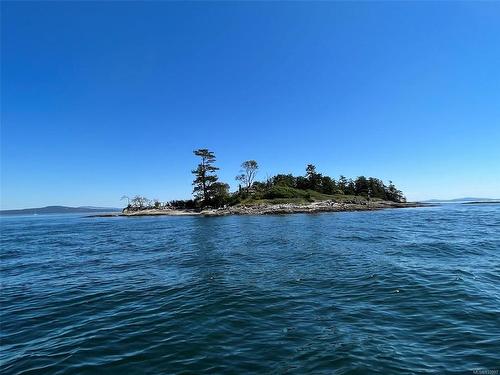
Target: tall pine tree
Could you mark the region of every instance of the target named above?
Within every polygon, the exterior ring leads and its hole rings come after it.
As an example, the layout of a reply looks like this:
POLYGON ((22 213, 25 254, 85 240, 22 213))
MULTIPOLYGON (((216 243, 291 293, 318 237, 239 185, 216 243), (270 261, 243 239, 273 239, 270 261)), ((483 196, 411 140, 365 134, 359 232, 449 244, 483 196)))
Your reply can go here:
POLYGON ((198 165, 196 169, 191 172, 196 176, 193 182, 193 193, 197 200, 201 200, 201 205, 205 206, 211 203, 214 193, 214 184, 219 180, 215 172, 220 169, 214 166, 214 164, 216 159, 215 154, 207 149, 199 149, 194 151, 193 151, 195 155, 200 157, 201 161, 198 165))

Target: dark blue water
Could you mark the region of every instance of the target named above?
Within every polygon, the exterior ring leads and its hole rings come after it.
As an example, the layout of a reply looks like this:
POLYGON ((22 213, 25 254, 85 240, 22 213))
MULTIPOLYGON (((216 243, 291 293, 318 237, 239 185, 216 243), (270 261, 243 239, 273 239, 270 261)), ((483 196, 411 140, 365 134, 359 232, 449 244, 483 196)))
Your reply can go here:
POLYGON ((46 374, 277 373, 350 373, 354 374, 443 373, 500 369, 500 205, 447 205, 443 207, 310 215, 231 217, 84 218, 80 216, 45 216, 1 219, 1 366, 3 374, 46 374))

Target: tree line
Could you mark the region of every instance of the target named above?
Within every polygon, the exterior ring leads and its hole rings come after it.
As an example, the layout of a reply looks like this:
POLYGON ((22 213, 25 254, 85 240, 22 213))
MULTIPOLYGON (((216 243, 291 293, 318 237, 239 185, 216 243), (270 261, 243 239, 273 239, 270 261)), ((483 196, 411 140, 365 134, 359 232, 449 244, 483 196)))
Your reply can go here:
POLYGON ((257 181, 256 177, 259 169, 258 163, 254 160, 244 161, 241 165, 241 172, 234 178, 240 183, 237 191, 231 194, 229 184, 219 181, 217 174, 219 168, 215 166, 216 160, 215 152, 206 149, 199 149, 192 152, 201 159, 196 168, 191 171, 194 176, 193 185, 193 199, 187 200, 173 200, 165 203, 161 203, 158 199, 150 200, 144 197, 138 196, 131 199, 125 196, 121 199, 128 199, 127 210, 139 210, 157 208, 173 208, 192 209, 210 207, 216 208, 239 203, 249 198, 262 199, 285 198, 305 198, 310 197, 310 191, 327 195, 343 195, 362 196, 369 199, 375 198, 397 202, 406 201, 403 194, 390 180, 387 186, 381 179, 370 177, 360 176, 355 179, 349 179, 342 175, 336 179, 318 172, 314 164, 308 164, 305 169, 305 174, 301 176, 294 176, 290 174, 278 174, 268 178, 264 181, 257 181))

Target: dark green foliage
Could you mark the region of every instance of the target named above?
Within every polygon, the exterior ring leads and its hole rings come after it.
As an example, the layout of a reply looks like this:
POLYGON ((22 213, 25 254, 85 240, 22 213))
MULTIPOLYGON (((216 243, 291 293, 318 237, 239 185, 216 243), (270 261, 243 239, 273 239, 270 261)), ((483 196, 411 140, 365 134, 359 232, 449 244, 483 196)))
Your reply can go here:
POLYGON ((368 181, 369 189, 370 193, 370 197, 382 199, 387 199, 386 188, 382 180, 375 178, 369 178, 368 181))
POLYGON ((308 184, 308 188, 315 191, 321 191, 321 187, 322 175, 316 171, 316 167, 312 164, 308 164, 306 167, 306 177, 308 184))
POLYGON ((220 169, 214 166, 214 164, 216 159, 215 154, 207 149, 199 149, 194 151, 193 151, 195 155, 200 157, 201 161, 198 165, 196 169, 191 172, 196 176, 193 182, 193 194, 195 195, 196 199, 200 201, 201 206, 206 206, 211 204, 211 201, 214 197, 214 192, 213 185, 219 180, 215 172, 220 169))
POLYGON ((322 193, 332 195, 337 193, 337 187, 335 181, 335 180, 328 176, 322 176, 321 181, 321 191, 322 193))
POLYGON ((295 187, 298 189, 302 189, 304 190, 309 189, 310 184, 307 178, 302 176, 298 176, 297 178, 296 176, 296 183, 295 187))
POLYGON ((347 184, 344 193, 346 195, 356 195, 356 190, 354 181, 352 179, 348 179, 350 180, 347 180, 347 184))
POLYGON ((363 176, 359 176, 355 181, 354 183, 355 187, 355 195, 368 196, 369 191, 369 187, 368 180, 363 176))
POLYGON ((401 191, 396 188, 392 181, 389 181, 389 185, 386 189, 386 199, 397 202, 402 202, 406 201, 406 199, 401 191))
POLYGON ((167 207, 173 208, 176 209, 194 209, 198 208, 197 203, 193 200, 173 200, 167 203, 167 207))
POLYGON ((301 190, 286 186, 274 186, 266 192, 262 197, 266 199, 287 198, 297 198, 310 199, 310 194, 306 191, 301 190))
POLYGON ((346 189, 347 191, 348 182, 347 178, 345 176, 341 175, 340 175, 338 183, 338 187, 340 194, 347 194, 346 189))
POLYGON ((237 192, 235 193, 230 193, 228 198, 226 202, 226 205, 231 206, 233 206, 242 202, 246 199, 248 198, 248 196, 244 196, 241 192, 237 192))
POLYGON ((226 183, 216 182, 211 186, 211 194, 212 194, 211 198, 210 203, 212 207, 217 208, 225 206, 228 202, 230 198, 229 190, 230 186, 226 183))
POLYGON ((296 185, 296 178, 291 174, 279 174, 277 175, 276 175, 271 178, 272 184, 273 185, 286 186, 291 187, 295 187, 296 185))
POLYGON ((265 191, 268 187, 268 186, 266 183, 258 181, 255 181, 252 186, 253 190, 256 192, 261 192, 265 191))
POLYGON ((253 182, 251 193, 239 192, 239 202, 249 198, 258 199, 321 199, 329 199, 326 197, 340 194, 398 201, 403 201, 404 197, 401 191, 397 190, 392 184, 388 187, 379 179, 370 177, 360 176, 355 180, 349 179, 341 175, 337 183, 333 178, 318 173, 314 165, 310 164, 306 167, 306 175, 296 177, 291 174, 278 174, 270 178, 265 182, 253 182), (319 194, 317 197, 312 194, 319 194))

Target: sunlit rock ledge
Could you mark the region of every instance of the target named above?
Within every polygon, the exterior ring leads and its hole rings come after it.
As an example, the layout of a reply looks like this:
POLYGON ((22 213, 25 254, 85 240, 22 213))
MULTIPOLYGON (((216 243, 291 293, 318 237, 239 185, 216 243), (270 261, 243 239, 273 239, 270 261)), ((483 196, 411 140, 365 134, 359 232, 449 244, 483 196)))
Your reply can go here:
POLYGON ((215 216, 238 215, 264 215, 283 214, 306 213, 334 212, 351 211, 364 211, 377 210, 391 208, 405 208, 424 207, 431 206, 431 204, 416 202, 406 202, 402 203, 389 201, 379 201, 370 202, 368 201, 352 203, 330 201, 325 201, 302 204, 289 203, 275 204, 239 205, 229 207, 214 209, 193 210, 168 208, 164 209, 149 209, 130 211, 125 210, 120 213, 108 213, 92 215, 88 217, 118 217, 167 216, 215 216))

